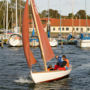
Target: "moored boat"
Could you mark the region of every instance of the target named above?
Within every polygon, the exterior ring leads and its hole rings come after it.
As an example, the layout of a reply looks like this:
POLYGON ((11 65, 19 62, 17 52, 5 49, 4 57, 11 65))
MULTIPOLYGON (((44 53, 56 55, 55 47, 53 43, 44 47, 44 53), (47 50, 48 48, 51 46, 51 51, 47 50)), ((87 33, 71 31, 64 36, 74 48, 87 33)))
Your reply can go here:
POLYGON ((83 48, 90 48, 90 37, 84 37, 83 39, 79 39, 77 42, 77 46, 83 48))
POLYGON ((9 37, 8 42, 8 46, 15 47, 22 46, 22 36, 19 34, 13 34, 9 37))
POLYGON ((31 36, 30 41, 30 46, 33 47, 38 47, 39 45, 39 41, 37 36, 31 36))
POLYGON ((30 46, 33 47, 38 47, 39 45, 39 41, 38 36, 35 36, 35 32, 33 27, 32 36, 30 38, 30 46))
POLYGON ((58 46, 58 41, 54 38, 49 38, 49 42, 51 47, 55 47, 58 46))

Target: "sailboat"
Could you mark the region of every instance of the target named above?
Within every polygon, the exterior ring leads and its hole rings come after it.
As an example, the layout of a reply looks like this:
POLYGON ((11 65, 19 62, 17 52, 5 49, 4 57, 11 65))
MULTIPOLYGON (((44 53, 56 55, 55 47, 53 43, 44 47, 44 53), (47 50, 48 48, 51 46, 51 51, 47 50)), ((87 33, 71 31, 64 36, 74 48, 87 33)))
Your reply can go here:
MULTIPOLYGON (((13 34, 8 28, 8 0, 7 0, 3 2, 6 2, 6 29, 5 30, 3 29, 4 30, 3 39, 4 43, 6 44, 8 40, 8 38, 9 38, 11 34, 13 34)), ((4 17, 4 22, 3 20, 4 23, 4 27, 5 25, 5 14, 4 17)))
POLYGON ((58 46, 58 42, 55 38, 51 38, 50 33, 50 28, 51 30, 50 26, 50 22, 49 13, 49 0, 48 1, 48 19, 47 28, 47 32, 50 45, 50 46, 54 47, 58 46))
MULTIPOLYGON (((80 35, 80 39, 77 42, 77 46, 81 48, 90 48, 90 36, 88 35, 88 31, 87 30, 88 30, 88 20, 87 20, 87 12, 86 12, 86 34, 83 33, 82 31, 80 35), (82 35, 82 36, 81 36, 82 35)), ((85 0, 85 9, 86 9, 86 0, 85 0)), ((87 10, 86 11, 87 11, 87 10)))
POLYGON ((8 40, 8 45, 14 47, 18 46, 22 46, 22 37, 19 31, 20 29, 18 26, 17 11, 17 0, 16 1, 16 27, 14 29, 14 34, 11 35, 8 40))
POLYGON ((30 39, 30 46, 34 47, 38 47, 39 45, 39 41, 37 36, 35 36, 35 31, 33 27, 32 35, 30 39))
POLYGON ((24 11, 23 19, 22 28, 22 36, 23 42, 24 54, 25 54, 28 66, 31 68, 30 72, 32 79, 34 82, 34 83, 38 83, 50 81, 59 79, 64 77, 70 74, 71 70, 71 66, 68 70, 62 71, 58 70, 48 71, 47 68, 47 62, 51 60, 51 59, 55 57, 55 56, 51 47, 49 43, 49 41, 45 32, 44 31, 42 24, 40 20, 40 18, 37 10, 35 5, 35 1, 34 0, 30 0, 30 2, 32 10, 33 17, 37 32, 37 33, 39 40, 41 53, 43 62, 44 62, 44 71, 38 72, 36 72, 32 71, 32 66, 34 63, 35 65, 37 61, 36 60, 29 46, 29 14, 28 9, 29 11, 28 6, 28 0, 26 2, 26 3, 24 11))

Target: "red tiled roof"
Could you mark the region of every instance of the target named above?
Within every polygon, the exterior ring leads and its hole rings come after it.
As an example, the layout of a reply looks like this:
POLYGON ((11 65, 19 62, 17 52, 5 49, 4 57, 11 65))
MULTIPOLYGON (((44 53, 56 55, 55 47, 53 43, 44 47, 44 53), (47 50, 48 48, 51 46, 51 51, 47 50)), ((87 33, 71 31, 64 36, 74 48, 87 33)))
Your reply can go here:
MULTIPOLYGON (((73 26, 86 26, 86 20, 87 19, 72 19, 74 20, 70 19, 61 19, 61 26, 72 26, 72 22, 73 22, 73 26)), ((50 18, 50 25, 53 26, 60 26, 60 19, 50 18)), ((46 27, 48 20, 48 18, 41 18, 41 20, 45 22, 43 25, 43 27, 46 27)), ((88 25, 87 26, 90 26, 90 19, 88 19, 87 22, 88 25)))

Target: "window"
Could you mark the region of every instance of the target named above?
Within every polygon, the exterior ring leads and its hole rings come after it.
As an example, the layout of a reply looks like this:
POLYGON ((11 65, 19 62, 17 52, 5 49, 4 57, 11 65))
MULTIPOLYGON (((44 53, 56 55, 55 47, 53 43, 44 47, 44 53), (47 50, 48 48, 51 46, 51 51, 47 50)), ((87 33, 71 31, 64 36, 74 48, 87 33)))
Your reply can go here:
POLYGON ((77 31, 80 29, 76 28, 77 31))
POLYGON ((55 28, 52 29, 55 31, 55 28))
POLYGON ((68 29, 70 28, 66 28, 66 31, 70 30, 68 29))
POLYGON ((64 31, 64 28, 61 29, 64 31))
POLYGON ((87 28, 88 32, 90 29, 88 28, 87 28))
POLYGON ((80 29, 83 30, 83 28, 80 29))

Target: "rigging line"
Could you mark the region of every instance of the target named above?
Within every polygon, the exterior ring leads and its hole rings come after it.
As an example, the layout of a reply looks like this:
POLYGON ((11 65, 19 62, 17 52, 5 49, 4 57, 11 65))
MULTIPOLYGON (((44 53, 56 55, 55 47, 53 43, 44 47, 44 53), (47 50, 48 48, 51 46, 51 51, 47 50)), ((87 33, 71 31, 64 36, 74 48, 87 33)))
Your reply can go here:
POLYGON ((37 3, 35 2, 36 7, 39 13, 40 13, 40 10, 37 3))
POLYGON ((74 6, 73 2, 74 4, 74 0, 72 0, 72 35, 74 35, 74 22, 73 18, 74 19, 73 13, 74 9, 73 11, 74 6))
POLYGON ((85 5, 86 17, 86 33, 88 33, 87 29, 88 25, 88 23, 87 18, 88 20, 87 15, 87 6, 86 8, 87 1, 85 0, 85 5))
POLYGON ((12 19, 12 17, 10 17, 10 19, 8 23, 8 27, 9 26, 12 19))
POLYGON ((50 6, 49 8, 50 4, 50 1, 48 0, 48 25, 49 23, 50 19, 49 21, 50 17, 49 19, 50 15, 49 10, 50 6))

